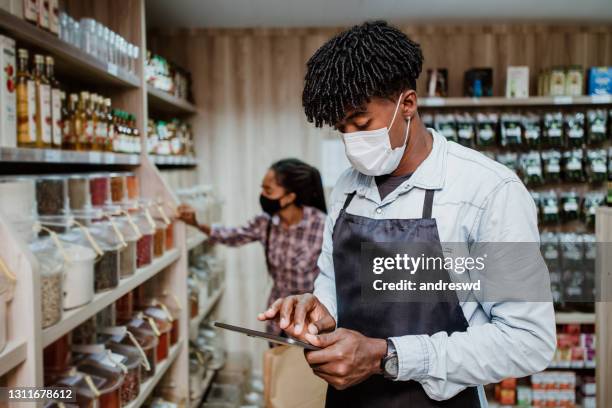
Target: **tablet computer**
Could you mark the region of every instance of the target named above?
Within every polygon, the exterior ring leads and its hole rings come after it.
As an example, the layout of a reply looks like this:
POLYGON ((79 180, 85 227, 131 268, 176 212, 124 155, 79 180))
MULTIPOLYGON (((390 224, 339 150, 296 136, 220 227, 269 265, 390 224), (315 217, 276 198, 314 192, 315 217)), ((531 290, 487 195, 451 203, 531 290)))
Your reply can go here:
POLYGON ((303 342, 292 338, 284 337, 242 327, 232 325, 220 322, 213 322, 214 326, 228 330, 241 333, 251 337, 263 339, 274 343, 286 345, 302 347, 302 348, 313 351, 320 350, 321 348, 308 343, 303 342))

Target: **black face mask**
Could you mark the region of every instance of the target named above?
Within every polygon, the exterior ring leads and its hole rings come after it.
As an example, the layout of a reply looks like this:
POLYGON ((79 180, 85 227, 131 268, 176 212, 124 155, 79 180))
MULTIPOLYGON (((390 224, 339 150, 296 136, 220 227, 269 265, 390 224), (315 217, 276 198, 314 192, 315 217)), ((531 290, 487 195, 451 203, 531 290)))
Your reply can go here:
POLYGON ((271 199, 266 197, 262 194, 261 196, 260 194, 260 204, 263 211, 269 215, 272 216, 283 208, 280 203, 280 198, 278 199, 271 199))

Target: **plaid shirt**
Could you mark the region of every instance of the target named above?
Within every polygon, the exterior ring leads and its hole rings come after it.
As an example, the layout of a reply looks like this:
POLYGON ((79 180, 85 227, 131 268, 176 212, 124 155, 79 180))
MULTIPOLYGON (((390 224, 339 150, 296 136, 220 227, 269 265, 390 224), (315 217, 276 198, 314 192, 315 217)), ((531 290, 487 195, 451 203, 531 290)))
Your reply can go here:
MULTIPOLYGON (((282 226, 278 215, 270 217, 266 214, 259 215, 251 220, 244 226, 232 228, 213 226, 208 240, 212 243, 219 243, 231 246, 240 246, 257 240, 265 246, 268 223, 271 223, 268 247, 269 273, 273 280, 274 284, 268 300, 268 305, 278 298, 295 294, 310 293, 314 290, 314 281, 319 273, 317 261, 321 251, 326 214, 313 207, 303 206, 303 219, 299 223, 286 227, 282 226)), ((281 331, 276 322, 268 322, 268 331, 278 335, 281 331)))

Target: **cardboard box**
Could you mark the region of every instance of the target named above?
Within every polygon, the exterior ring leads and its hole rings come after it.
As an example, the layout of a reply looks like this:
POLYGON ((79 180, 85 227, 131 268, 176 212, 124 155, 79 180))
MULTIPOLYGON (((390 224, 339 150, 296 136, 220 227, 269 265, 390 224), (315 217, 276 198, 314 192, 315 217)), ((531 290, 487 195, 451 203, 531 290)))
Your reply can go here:
POLYGON ((16 147, 17 132, 16 128, 17 124, 16 103, 16 56, 15 41, 8 37, 0 35, 0 67, 2 70, 1 74, 0 95, 0 146, 5 147, 16 147))
POLYGON ((40 0, 23 0, 23 14, 25 19, 35 24, 38 24, 38 18, 39 2, 40 0))
POLYGON ((525 98, 529 96, 529 67, 525 66, 507 66, 506 91, 506 98, 525 98))
POLYGON ((588 95, 612 95, 612 67, 591 67, 588 72, 588 95))

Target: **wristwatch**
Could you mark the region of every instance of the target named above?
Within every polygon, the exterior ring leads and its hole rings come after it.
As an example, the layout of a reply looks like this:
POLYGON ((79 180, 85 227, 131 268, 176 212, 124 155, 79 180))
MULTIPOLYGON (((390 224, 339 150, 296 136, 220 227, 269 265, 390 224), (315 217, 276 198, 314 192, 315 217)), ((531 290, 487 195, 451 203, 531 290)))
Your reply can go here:
POLYGON ((398 357, 397 352, 393 343, 390 339, 387 339, 387 352, 385 356, 381 361, 381 370, 382 368, 384 378, 391 379, 397 379, 399 371, 398 361, 398 357))

